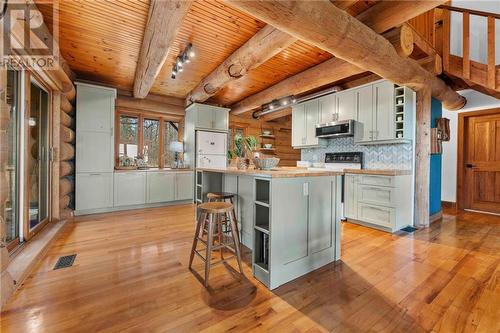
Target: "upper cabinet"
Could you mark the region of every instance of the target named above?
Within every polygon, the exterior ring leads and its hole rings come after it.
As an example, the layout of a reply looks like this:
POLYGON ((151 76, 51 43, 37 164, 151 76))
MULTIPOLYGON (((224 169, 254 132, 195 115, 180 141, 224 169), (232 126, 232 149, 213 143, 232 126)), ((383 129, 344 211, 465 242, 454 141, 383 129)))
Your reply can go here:
POLYGON ((315 131, 316 126, 320 121, 320 103, 316 98, 315 100, 307 101, 294 106, 292 110, 292 145, 294 148, 309 147, 319 146, 319 139, 316 138, 315 131))
POLYGON ((335 94, 336 98, 337 114, 337 120, 348 120, 353 119, 356 111, 356 94, 354 90, 345 90, 347 91, 342 91, 335 94))
POLYGON ((317 124, 323 124, 335 121, 355 120, 354 139, 355 143, 366 145, 371 144, 401 143, 411 141, 414 135, 413 121, 415 106, 415 94, 410 88, 400 87, 386 80, 382 80, 368 84, 355 88, 327 95, 292 106, 292 147, 297 148, 308 148, 318 146, 321 142, 315 135, 317 124))
POLYGON ((191 117, 185 117, 192 120, 195 128, 222 131, 227 131, 229 126, 229 109, 209 105, 194 103, 186 109, 186 112, 191 114, 191 117))
POLYGON ((114 168, 114 119, 116 90, 110 88, 81 83, 77 83, 76 120, 77 125, 76 132, 76 172, 112 172, 114 168))
POLYGON ((414 93, 410 89, 396 86, 388 81, 379 81, 379 82, 356 89, 357 110, 355 116, 356 123, 355 134, 355 142, 361 144, 391 143, 406 142, 413 138, 412 123, 413 125, 414 93))

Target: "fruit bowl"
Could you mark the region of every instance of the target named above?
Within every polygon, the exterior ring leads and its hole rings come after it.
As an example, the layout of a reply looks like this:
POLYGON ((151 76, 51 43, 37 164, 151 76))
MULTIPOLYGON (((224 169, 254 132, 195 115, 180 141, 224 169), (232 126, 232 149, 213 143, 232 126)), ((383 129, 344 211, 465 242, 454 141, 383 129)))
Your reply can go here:
POLYGON ((254 158, 253 161, 254 164, 257 169, 266 170, 270 170, 274 168, 279 164, 280 160, 279 158, 273 158, 254 158))

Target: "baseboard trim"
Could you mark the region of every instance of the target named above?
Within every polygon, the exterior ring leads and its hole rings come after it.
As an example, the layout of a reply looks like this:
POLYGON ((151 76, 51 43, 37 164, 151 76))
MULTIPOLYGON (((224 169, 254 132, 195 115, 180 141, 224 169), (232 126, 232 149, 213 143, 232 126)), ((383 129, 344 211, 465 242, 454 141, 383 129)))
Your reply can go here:
POLYGON ((442 207, 445 208, 456 209, 457 205, 456 202, 442 201, 442 207))
POLYGON ((441 219, 443 215, 442 210, 436 213, 431 215, 429 219, 429 222, 432 223, 436 221, 441 219))

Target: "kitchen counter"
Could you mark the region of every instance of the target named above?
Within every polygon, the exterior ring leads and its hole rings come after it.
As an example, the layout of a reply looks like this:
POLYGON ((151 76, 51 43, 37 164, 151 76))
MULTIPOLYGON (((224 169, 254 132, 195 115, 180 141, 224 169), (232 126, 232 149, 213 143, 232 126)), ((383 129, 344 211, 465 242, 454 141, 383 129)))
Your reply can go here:
POLYGON ((201 168, 197 168, 198 171, 214 172, 219 173, 238 175, 247 176, 254 176, 274 178, 287 178, 310 177, 329 176, 333 176, 342 175, 342 172, 330 171, 325 169, 325 171, 309 170, 305 168, 289 167, 280 167, 270 170, 262 170, 254 169, 240 170, 236 168, 232 167, 228 167, 224 168, 211 169, 201 168))
POLYGON ((344 173, 355 174, 364 174, 373 175, 392 176, 410 175, 412 174, 411 170, 386 169, 344 169, 344 173))
POLYGON ((182 171, 186 172, 190 171, 194 171, 193 169, 189 168, 179 168, 175 169, 171 168, 150 168, 148 169, 115 169, 114 172, 117 173, 137 172, 182 172, 182 171))

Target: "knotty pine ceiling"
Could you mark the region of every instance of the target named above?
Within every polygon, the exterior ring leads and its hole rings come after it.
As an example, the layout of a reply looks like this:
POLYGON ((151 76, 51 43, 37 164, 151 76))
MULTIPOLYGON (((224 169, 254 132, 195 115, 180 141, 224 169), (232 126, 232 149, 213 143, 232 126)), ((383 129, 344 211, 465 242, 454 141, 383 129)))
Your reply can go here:
MULTIPOLYGON (((131 92, 149 9, 149 0, 54 0, 59 9, 59 42, 61 53, 78 78, 98 82, 131 92)), ((221 0, 198 0, 193 3, 171 48, 167 59, 152 88, 151 93, 184 98, 206 76, 266 24, 226 5, 221 0), (172 64, 177 56, 190 41, 194 46, 196 57, 175 80, 170 78, 172 64)), ((228 85, 209 101, 217 104, 230 105, 246 97, 264 89, 284 79, 331 58, 331 54, 301 41, 298 41, 242 78, 228 85)), ((378 1, 369 0, 355 2, 346 10, 352 15, 357 15, 377 3, 378 1)), ((41 2, 37 4, 50 28, 53 22, 48 6, 41 2)))

